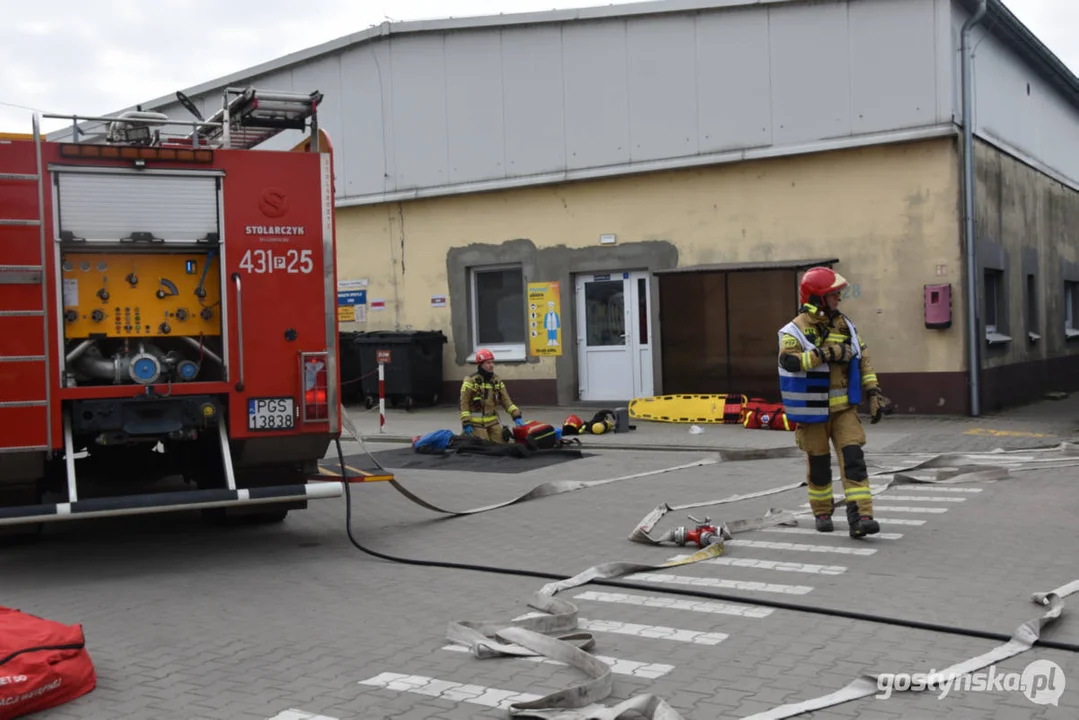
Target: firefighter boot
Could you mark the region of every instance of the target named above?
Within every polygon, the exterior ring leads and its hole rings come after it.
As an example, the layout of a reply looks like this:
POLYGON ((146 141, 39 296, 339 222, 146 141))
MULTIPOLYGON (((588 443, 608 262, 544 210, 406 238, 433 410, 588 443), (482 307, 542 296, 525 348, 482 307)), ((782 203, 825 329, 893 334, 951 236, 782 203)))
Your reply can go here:
POLYGON ((807 486, 811 509, 816 518, 816 531, 821 532, 831 532, 835 529, 831 516, 834 510, 834 503, 830 456, 826 454, 820 455, 809 454, 808 461, 807 486))
POLYGON ((864 516, 859 513, 858 507, 856 502, 847 502, 847 516, 848 520, 850 537, 854 538, 858 538, 878 533, 880 529, 879 523, 870 516, 864 516))

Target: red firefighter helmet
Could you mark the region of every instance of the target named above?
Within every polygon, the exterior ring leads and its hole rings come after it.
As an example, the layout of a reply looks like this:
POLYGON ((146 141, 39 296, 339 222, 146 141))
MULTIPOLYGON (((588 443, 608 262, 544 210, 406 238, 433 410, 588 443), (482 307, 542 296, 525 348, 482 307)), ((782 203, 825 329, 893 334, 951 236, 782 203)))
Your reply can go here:
POLYGON ((818 302, 822 302, 824 296, 841 290, 848 285, 847 281, 840 275, 828 267, 815 267, 810 269, 804 274, 800 284, 800 298, 802 304, 810 303, 813 298, 819 298, 818 302))
POLYGON ((489 350, 484 348, 479 350, 476 354, 475 359, 476 364, 479 365, 489 360, 495 360, 494 354, 489 350))

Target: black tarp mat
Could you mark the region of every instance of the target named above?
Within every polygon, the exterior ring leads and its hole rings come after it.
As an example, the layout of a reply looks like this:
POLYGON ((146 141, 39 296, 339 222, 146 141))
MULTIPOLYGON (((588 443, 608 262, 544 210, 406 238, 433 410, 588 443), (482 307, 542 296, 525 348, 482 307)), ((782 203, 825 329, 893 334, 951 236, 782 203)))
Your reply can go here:
POLYGON ((577 446, 531 452, 524 457, 479 454, 471 452, 457 452, 452 449, 440 454, 418 453, 410 446, 370 453, 381 466, 391 469, 443 470, 515 474, 560 464, 573 460, 591 456, 577 446))

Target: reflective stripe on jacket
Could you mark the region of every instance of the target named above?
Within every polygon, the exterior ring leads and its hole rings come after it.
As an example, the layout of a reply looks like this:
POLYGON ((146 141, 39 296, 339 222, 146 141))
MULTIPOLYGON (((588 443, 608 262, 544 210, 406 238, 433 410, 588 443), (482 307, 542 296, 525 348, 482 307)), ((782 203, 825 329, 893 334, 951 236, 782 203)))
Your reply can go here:
MULTIPOLYGON (((823 363, 814 369, 791 372, 779 366, 781 400, 788 418, 798 423, 819 423, 826 422, 829 416, 830 384, 830 367, 828 363, 823 363)), ((782 336, 787 334, 797 338, 805 352, 811 352, 815 347, 805 336, 795 323, 790 322, 779 331, 780 352, 782 352, 782 336)), ((803 367, 807 364, 803 360, 803 367)))
POLYGON ((521 412, 510 398, 503 381, 495 374, 487 382, 479 372, 466 378, 462 384, 460 398, 460 416, 463 428, 472 425, 487 427, 494 425, 499 422, 498 409, 502 408, 514 418, 521 417, 521 412))

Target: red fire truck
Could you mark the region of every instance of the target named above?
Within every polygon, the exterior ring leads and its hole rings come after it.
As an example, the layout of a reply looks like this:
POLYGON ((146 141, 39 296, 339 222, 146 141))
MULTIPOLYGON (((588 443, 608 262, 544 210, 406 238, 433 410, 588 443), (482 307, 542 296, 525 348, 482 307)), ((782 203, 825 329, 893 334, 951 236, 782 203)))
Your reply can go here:
POLYGON ((343 490, 337 482, 308 482, 340 428, 332 147, 316 118, 321 96, 243 88, 226 88, 221 109, 205 120, 186 96, 176 93, 194 120, 138 110, 111 117, 73 117, 71 139, 50 142, 41 133, 40 116, 34 115, 30 136, 0 136, 0 531, 40 529, 45 522, 198 508, 217 519, 241 515, 277 520, 313 499, 339 496, 343 490), (304 131, 304 141, 289 151, 256 147, 289 129, 304 131))

